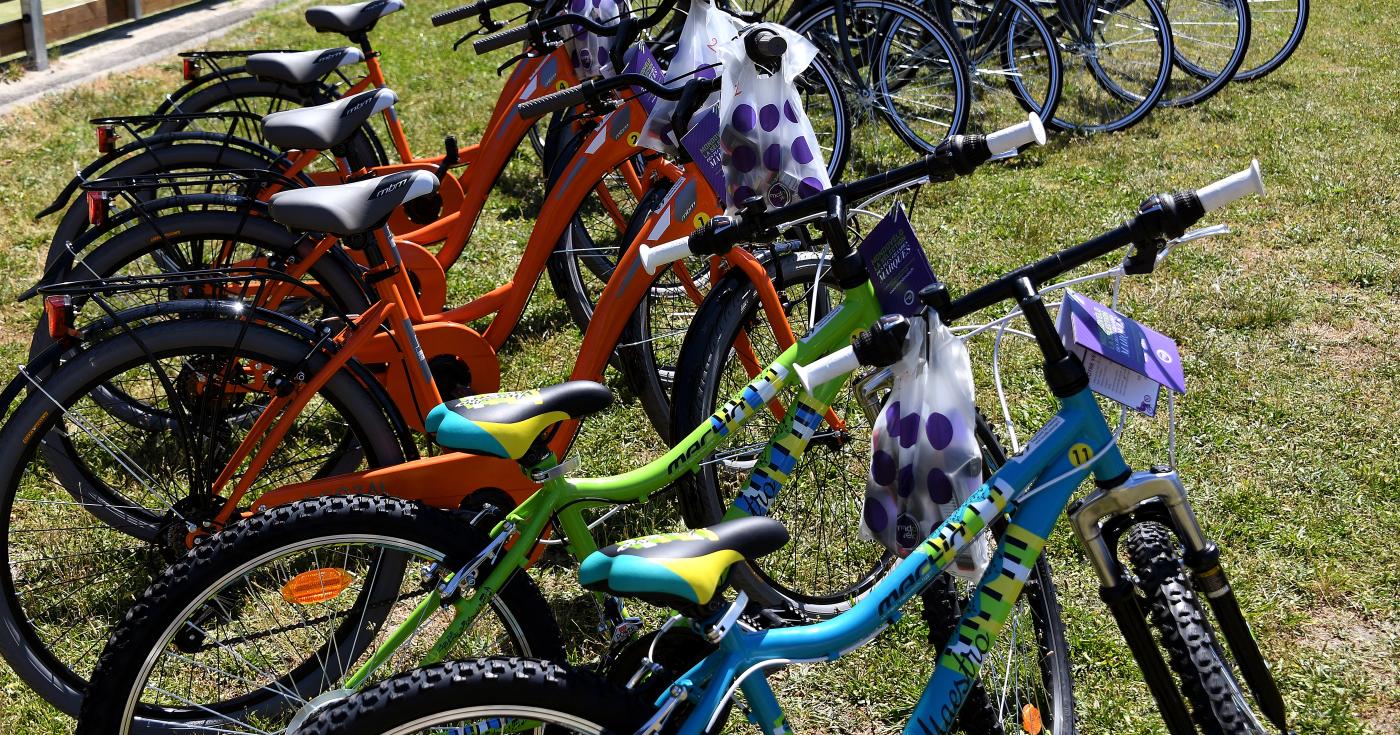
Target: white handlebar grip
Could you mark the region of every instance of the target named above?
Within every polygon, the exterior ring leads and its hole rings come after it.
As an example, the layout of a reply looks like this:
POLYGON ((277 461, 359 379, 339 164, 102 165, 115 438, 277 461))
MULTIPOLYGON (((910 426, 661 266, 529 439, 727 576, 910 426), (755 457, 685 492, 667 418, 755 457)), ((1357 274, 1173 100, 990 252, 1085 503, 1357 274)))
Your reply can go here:
POLYGON ((1196 193, 1203 207, 1206 212, 1214 211, 1250 194, 1265 195, 1265 189, 1259 164, 1256 158, 1249 168, 1200 189, 1196 193))
POLYGON ((861 366, 853 347, 847 347, 806 365, 794 365, 794 369, 806 391, 810 393, 819 386, 853 371, 861 366))
POLYGON ((986 135, 986 142, 992 155, 996 156, 1016 151, 1022 147, 1031 143, 1042 145, 1047 141, 1044 125, 1040 117, 1035 113, 1030 113, 1026 122, 1022 123, 986 135))
POLYGON ((682 259, 690 255, 689 244, 689 236, 655 246, 642 245, 640 249, 640 257, 644 269, 648 275, 654 275, 662 266, 682 259))

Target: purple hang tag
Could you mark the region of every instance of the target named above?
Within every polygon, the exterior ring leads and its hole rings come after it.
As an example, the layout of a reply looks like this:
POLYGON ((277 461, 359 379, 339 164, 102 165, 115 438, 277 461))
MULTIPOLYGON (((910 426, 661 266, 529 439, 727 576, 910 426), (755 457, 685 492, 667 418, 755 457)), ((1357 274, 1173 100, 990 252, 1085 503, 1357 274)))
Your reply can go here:
POLYGON ((1090 375, 1090 388, 1102 395, 1150 416, 1155 414, 1160 385, 1180 394, 1185 394, 1185 379, 1177 345, 1172 339, 1110 308, 1071 290, 1066 290, 1058 326, 1067 347, 1079 355, 1090 375))
MULTIPOLYGON (((624 73, 639 74, 657 82, 665 83, 665 72, 661 65, 645 45, 638 45, 630 52, 624 73)), ((633 87, 637 100, 646 112, 650 114, 658 99, 652 94, 639 87, 633 87)))
POLYGON ((901 205, 897 203, 888 215, 876 225, 858 247, 858 251, 870 275, 875 292, 885 314, 899 314, 910 316, 918 313, 922 308, 918 298, 919 291, 937 280, 901 205))
POLYGON ((723 153, 720 142, 720 121, 717 104, 694 116, 692 128, 681 137, 681 144, 700 170, 722 205, 724 204, 725 181, 722 165, 723 153))

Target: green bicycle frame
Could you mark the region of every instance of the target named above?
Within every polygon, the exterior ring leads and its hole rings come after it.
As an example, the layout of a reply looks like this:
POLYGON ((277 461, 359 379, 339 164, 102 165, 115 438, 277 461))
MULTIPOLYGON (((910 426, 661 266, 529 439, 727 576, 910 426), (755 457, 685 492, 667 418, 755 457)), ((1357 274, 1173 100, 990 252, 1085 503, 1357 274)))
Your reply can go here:
MULTIPOLYGON (((578 560, 599 549, 582 512, 589 509, 643 501, 698 467, 733 434, 788 387, 794 365, 806 364, 849 345, 852 336, 872 326, 883 313, 869 282, 845 292, 845 300, 713 414, 664 455, 643 466, 618 475, 596 478, 552 477, 491 530, 492 541, 508 533, 507 545, 485 578, 471 595, 450 600, 454 617, 421 661, 424 666, 443 660, 483 608, 516 572, 523 570, 552 520, 557 517, 567 550, 578 560)), ((810 394, 804 391, 792 402, 750 476, 748 484, 726 514, 726 519, 765 513, 789 479, 789 474, 800 458, 829 406, 842 389, 844 381, 831 381, 810 394)), ((444 602, 441 587, 434 588, 345 683, 346 689, 359 689, 444 602)), ((557 461, 551 458, 535 471, 549 470, 557 461)))

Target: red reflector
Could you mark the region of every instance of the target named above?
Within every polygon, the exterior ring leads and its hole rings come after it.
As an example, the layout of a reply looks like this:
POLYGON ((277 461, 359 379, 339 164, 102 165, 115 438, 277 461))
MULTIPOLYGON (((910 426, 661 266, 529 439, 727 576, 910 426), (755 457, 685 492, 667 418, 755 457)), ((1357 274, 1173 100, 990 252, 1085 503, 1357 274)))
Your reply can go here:
POLYGON ((196 59, 192 58, 183 58, 182 71, 184 80, 194 80, 198 75, 198 63, 196 59))
POLYGON ((55 341, 60 341, 69 337, 72 333, 71 322, 74 317, 74 312, 71 297, 64 295, 50 295, 45 297, 44 304, 49 335, 55 341))
POLYGON ((94 226, 104 225, 108 211, 108 199, 107 192, 103 191, 87 191, 86 195, 89 223, 94 226))
POLYGON ((96 132, 97 138, 97 147, 100 153, 109 153, 115 148, 115 144, 118 137, 114 127, 109 125, 97 126, 96 132))

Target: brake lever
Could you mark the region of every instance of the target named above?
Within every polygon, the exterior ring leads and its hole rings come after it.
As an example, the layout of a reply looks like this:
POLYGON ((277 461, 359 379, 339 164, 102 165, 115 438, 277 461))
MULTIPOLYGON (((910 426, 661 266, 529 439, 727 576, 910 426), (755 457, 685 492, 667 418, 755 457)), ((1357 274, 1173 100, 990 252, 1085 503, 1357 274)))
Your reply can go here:
POLYGON ((1228 225, 1222 224, 1219 224, 1188 231, 1181 236, 1167 242, 1167 249, 1180 244, 1219 235, 1227 234, 1231 231, 1228 225))

